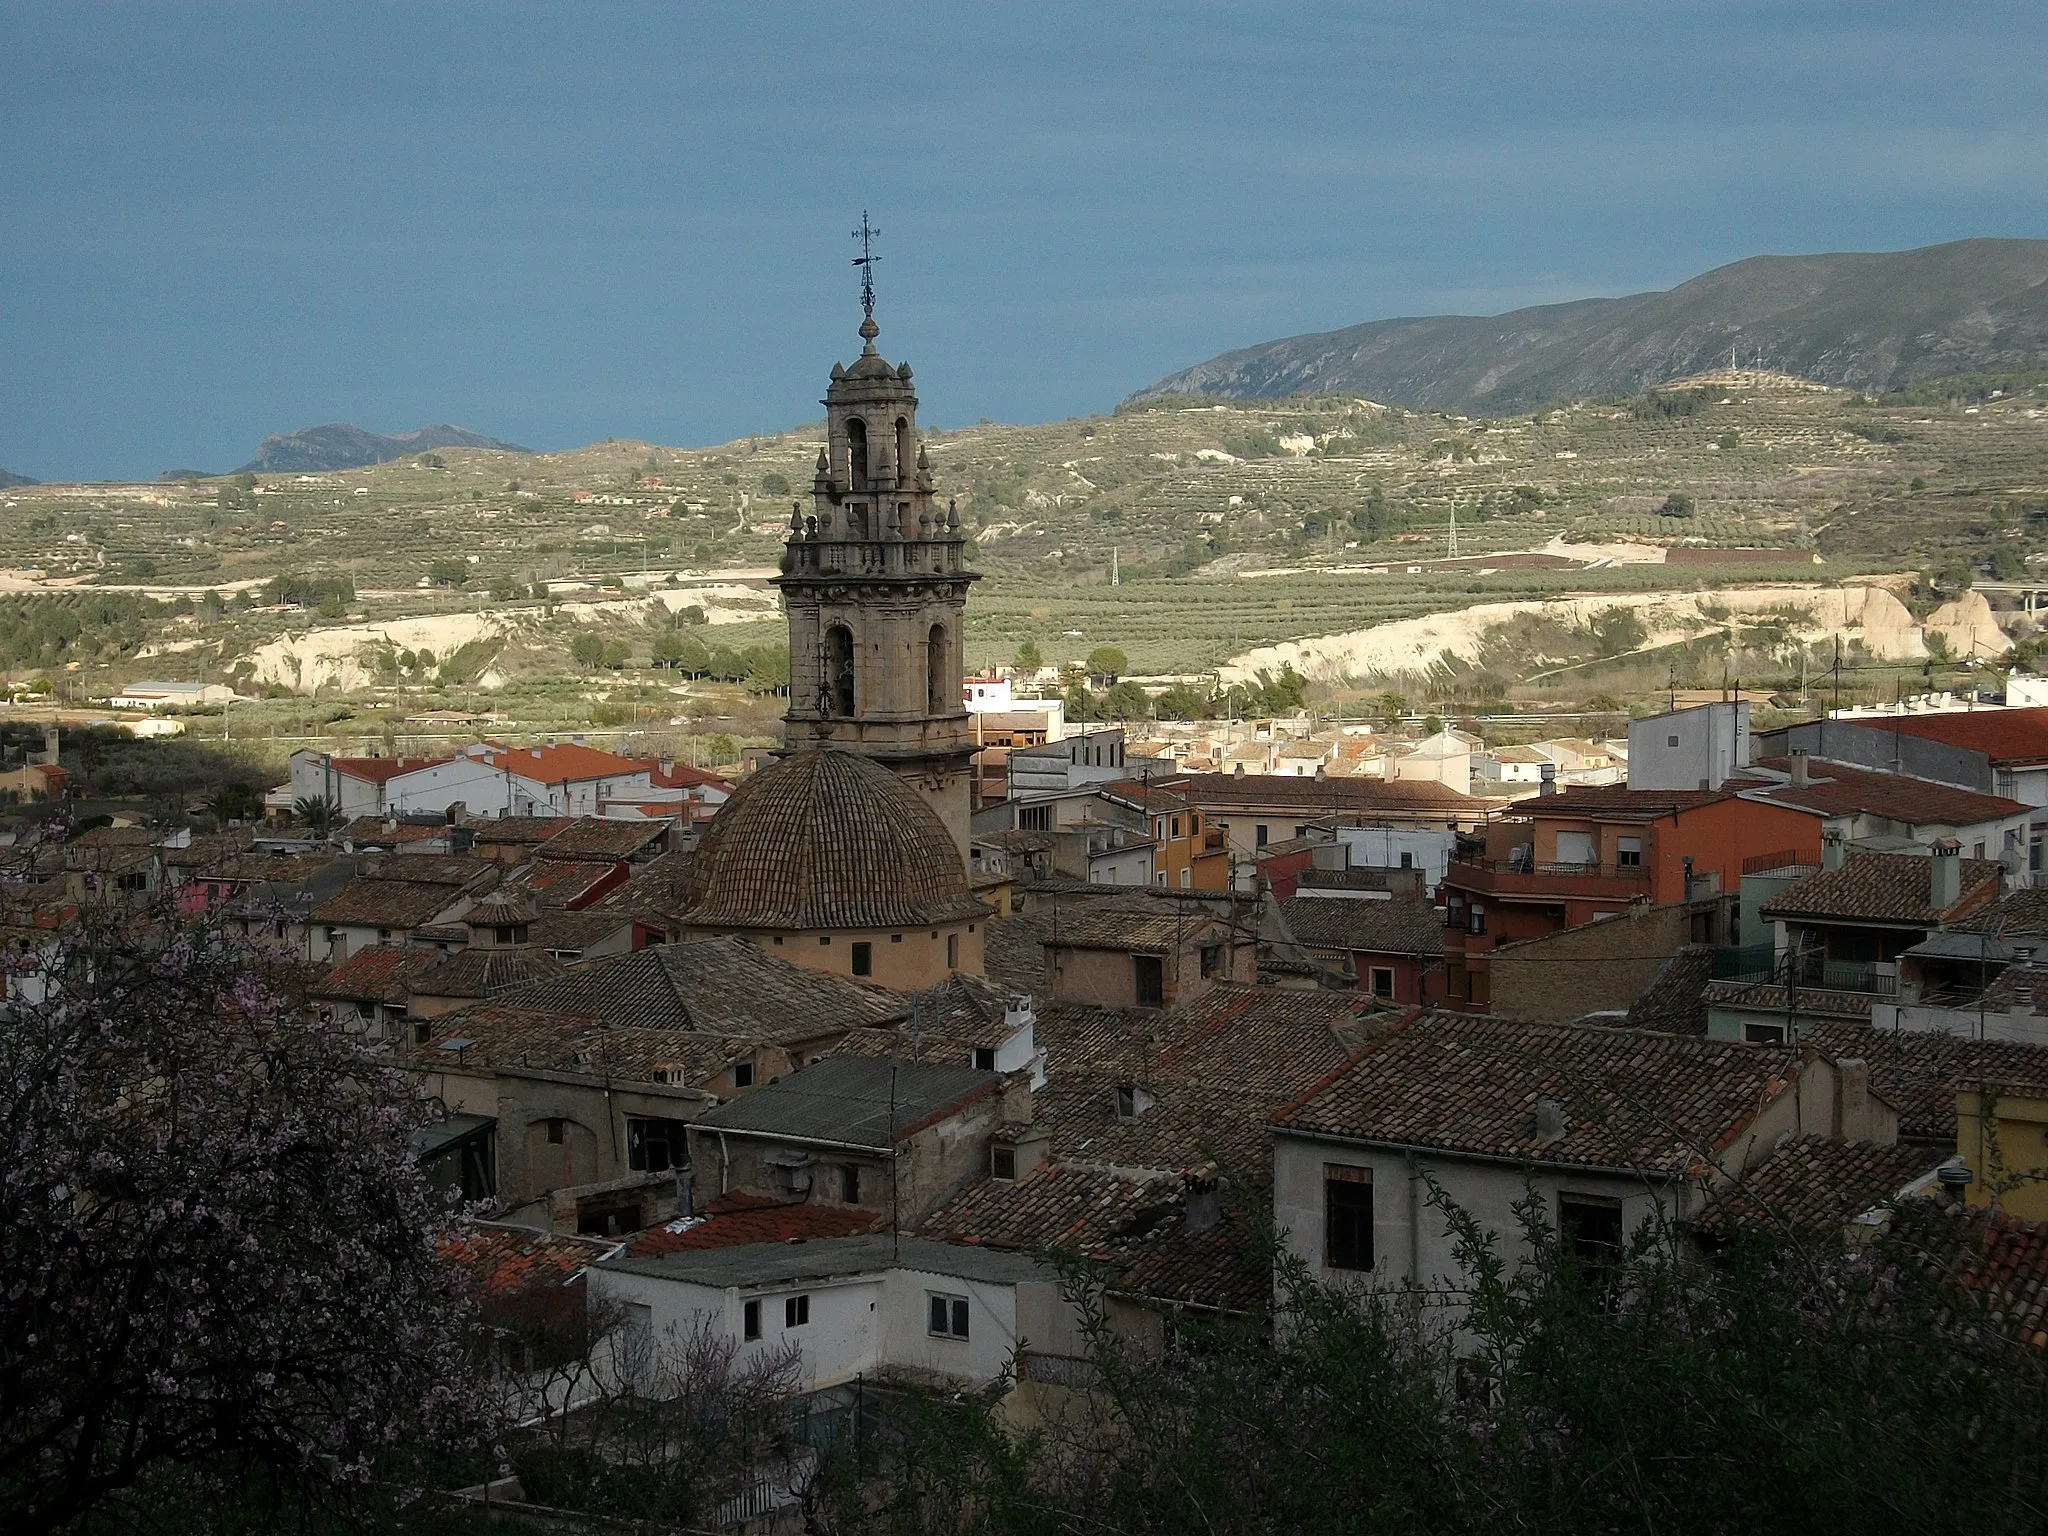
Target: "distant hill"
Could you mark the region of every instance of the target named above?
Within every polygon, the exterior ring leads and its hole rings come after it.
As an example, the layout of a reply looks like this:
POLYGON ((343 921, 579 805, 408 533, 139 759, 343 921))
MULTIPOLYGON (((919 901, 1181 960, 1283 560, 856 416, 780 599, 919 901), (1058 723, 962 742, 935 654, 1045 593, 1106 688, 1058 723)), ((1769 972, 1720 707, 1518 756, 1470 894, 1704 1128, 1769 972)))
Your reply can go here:
POLYGON ((1732 346, 1742 364, 1873 392, 1958 373, 2034 368, 2048 363, 2048 240, 1974 239, 1902 252, 1755 257, 1716 269, 1669 291, 1534 307, 1492 317, 1446 316, 1384 320, 1235 350, 1163 379, 1131 398, 1184 394, 1246 400, 1317 394, 1359 394, 1381 402, 1483 415, 1509 415, 1563 399, 1622 395, 1729 363, 1732 346))
POLYGON ((524 453, 533 451, 450 424, 432 424, 401 434, 379 435, 344 422, 309 427, 290 434, 272 434, 264 439, 255 458, 235 471, 239 473, 314 472, 358 468, 406 457, 412 454, 443 447, 475 448, 524 453))
POLYGON ((33 486, 40 483, 32 478, 19 475, 0 469, 0 489, 15 487, 33 486))

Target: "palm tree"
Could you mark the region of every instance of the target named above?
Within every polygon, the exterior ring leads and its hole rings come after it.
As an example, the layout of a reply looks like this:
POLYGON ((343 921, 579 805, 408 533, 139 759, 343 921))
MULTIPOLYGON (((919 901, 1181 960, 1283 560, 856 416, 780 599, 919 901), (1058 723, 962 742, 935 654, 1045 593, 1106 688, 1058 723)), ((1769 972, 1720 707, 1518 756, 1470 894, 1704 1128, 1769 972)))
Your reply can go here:
POLYGON ((296 819, 303 823, 317 836, 325 837, 341 814, 341 808, 332 800, 318 796, 298 797, 293 804, 293 813, 296 819))

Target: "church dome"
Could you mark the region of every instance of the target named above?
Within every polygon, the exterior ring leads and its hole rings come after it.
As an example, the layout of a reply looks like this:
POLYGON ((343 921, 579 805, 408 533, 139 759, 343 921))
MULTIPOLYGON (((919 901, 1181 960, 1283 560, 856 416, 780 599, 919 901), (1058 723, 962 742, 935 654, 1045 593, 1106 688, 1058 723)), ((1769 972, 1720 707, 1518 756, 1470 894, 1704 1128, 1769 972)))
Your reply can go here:
POLYGON ((796 931, 909 929, 985 917, 989 910, 969 891, 957 844, 935 811, 903 780, 867 759, 843 749, 824 747, 793 752, 742 783, 715 815, 692 857, 681 904, 684 921, 698 928, 796 931))

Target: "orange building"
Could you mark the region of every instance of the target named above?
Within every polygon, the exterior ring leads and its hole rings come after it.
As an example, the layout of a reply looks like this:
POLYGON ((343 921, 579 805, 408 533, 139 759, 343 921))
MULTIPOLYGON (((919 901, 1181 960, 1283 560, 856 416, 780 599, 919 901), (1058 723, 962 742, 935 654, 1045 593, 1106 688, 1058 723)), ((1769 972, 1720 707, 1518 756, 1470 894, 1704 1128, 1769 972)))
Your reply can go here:
POLYGON ((1101 790, 1104 797, 1148 816, 1155 845, 1154 858, 1155 883, 1170 889, 1224 891, 1231 887, 1231 859, 1227 831, 1214 824, 1185 796, 1171 790, 1153 788, 1135 781, 1120 781, 1101 790))
MULTIPOLYGON (((1637 902, 1659 906, 1739 891, 1745 861, 1769 854, 1796 854, 1783 862, 1819 863, 1823 819, 1809 810, 1737 795, 1745 781, 1732 781, 1721 790, 1666 791, 1604 787, 1580 789, 1519 803, 1515 819, 1496 822, 1455 856, 1442 881, 1446 1004, 1482 1012, 1491 1000, 1490 955, 1494 948, 1615 915, 1637 902)), ((1702 932, 1698 942, 1733 943, 1733 933, 1702 932)))

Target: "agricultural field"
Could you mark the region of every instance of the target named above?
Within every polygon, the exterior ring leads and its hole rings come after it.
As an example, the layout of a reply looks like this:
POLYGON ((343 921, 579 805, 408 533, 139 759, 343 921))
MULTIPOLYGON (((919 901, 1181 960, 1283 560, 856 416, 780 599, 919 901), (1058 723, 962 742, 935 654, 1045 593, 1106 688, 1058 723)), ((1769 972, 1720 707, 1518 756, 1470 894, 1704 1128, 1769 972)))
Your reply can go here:
MULTIPOLYGON (((1578 402, 1499 422, 1404 410, 1344 397, 1229 406, 1167 399, 1106 416, 1034 426, 981 425, 928 434, 941 495, 957 499, 983 579, 970 605, 969 662, 1002 664, 1028 639, 1054 664, 1111 643, 1144 675, 1206 674, 1262 647, 1361 630, 1482 603, 1907 575, 1898 591, 1919 618, 1976 577, 2025 575, 2028 555, 2048 556, 2048 396, 2041 387, 1926 389, 1888 403, 1769 374, 1725 372, 1626 401, 1578 402)), ((31 486, 0 491, 0 655, 16 688, 90 699, 136 676, 210 677, 275 697, 243 726, 280 741, 337 729, 399 737, 420 714, 489 710, 512 728, 772 732, 782 626, 768 587, 792 503, 807 498, 819 431, 811 426, 698 450, 616 441, 549 455, 446 448, 362 470, 124 485, 31 486)))

